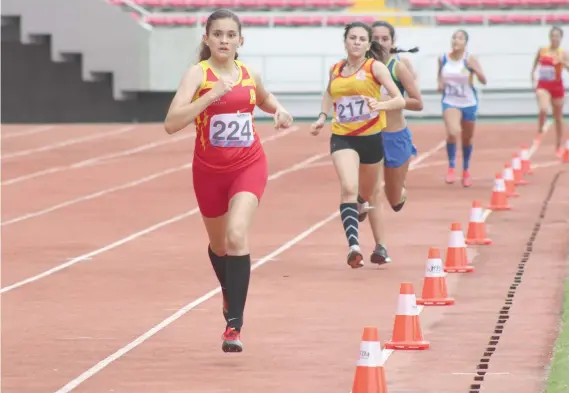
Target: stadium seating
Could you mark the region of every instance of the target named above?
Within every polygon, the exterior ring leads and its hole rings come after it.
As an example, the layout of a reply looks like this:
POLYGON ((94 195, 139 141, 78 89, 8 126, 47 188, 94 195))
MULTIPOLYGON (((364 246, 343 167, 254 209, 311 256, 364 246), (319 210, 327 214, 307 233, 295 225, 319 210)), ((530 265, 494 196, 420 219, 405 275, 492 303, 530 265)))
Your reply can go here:
MULTIPOLYGON (((341 26, 356 20, 370 23, 378 18, 368 15, 363 16, 356 14, 362 3, 357 0, 131 0, 131 2, 151 12, 150 16, 132 14, 146 24, 157 27, 193 26, 205 23, 207 16, 196 17, 196 12, 209 12, 217 8, 229 8, 240 12, 243 25, 250 27, 298 27, 341 26), (319 11, 336 12, 336 15, 319 16, 297 14, 302 11, 309 12, 319 11), (273 15, 267 11, 281 11, 283 15, 273 15), (255 14, 247 15, 247 11, 255 14)), ((433 20, 438 25, 510 25, 569 24, 569 14, 550 13, 549 9, 569 8, 569 0, 407 0, 411 11, 445 11, 446 15, 434 16, 433 20), (476 10, 506 11, 496 15, 488 15, 476 14, 476 10), (447 5, 471 12, 466 13, 449 11, 447 5), (532 13, 516 13, 515 10, 532 9, 532 13)), ((385 18, 397 26, 413 24, 411 16, 392 17, 385 18)), ((125 0, 108 0, 112 5, 125 6, 125 0)), ((383 2, 379 1, 377 6, 383 7, 383 2)), ((363 8, 370 2, 364 2, 363 8)))
MULTIPOLYGON (((476 15, 450 15, 438 16, 435 18, 437 25, 483 25, 486 23, 490 25, 540 25, 545 18, 545 23, 550 25, 569 24, 569 13, 565 15, 492 15, 488 16, 476 15)), ((266 16, 241 16, 242 24, 249 27, 266 27, 270 26, 287 27, 334 26, 342 26, 355 20, 371 23, 378 18, 367 16, 347 15, 349 16, 287 16, 289 17, 277 16, 272 17, 266 16)), ((193 26, 198 24, 198 17, 187 15, 189 16, 174 15, 170 16, 162 14, 163 15, 143 17, 143 21, 153 26, 193 26)), ((204 24, 207 17, 202 17, 201 24, 204 24)))
POLYGON ((556 8, 569 8, 569 0, 443 0, 409 0, 409 8, 412 10, 431 10, 448 9, 445 4, 464 10, 474 10, 478 9, 497 10, 534 9, 538 9, 542 10, 556 8))
MULTIPOLYGON (((206 11, 218 8, 226 8, 245 11, 294 11, 313 11, 324 10, 329 11, 345 9, 354 5, 354 0, 132 0, 132 2, 139 6, 152 11, 172 11, 177 12, 200 11, 206 11)), ((111 4, 118 5, 124 5, 124 0, 110 0, 111 4)))

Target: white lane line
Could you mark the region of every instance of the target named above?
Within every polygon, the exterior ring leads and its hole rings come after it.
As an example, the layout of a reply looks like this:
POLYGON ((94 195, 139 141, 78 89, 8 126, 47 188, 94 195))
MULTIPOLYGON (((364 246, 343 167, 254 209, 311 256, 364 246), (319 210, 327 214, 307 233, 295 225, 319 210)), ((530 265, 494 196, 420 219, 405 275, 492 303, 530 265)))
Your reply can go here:
MULTIPOLYGON (((5 293, 31 283, 74 265, 80 262, 91 260, 93 256, 99 255, 159 229, 168 225, 179 221, 187 217, 197 214, 199 211, 198 207, 194 209, 160 222, 123 238, 98 249, 71 259, 64 263, 56 266, 39 274, 20 281, 0 289, 0 294, 5 293)), ((323 153, 314 155, 303 161, 295 164, 283 170, 276 172, 268 177, 269 181, 277 179, 281 177, 283 173, 289 173, 291 168, 296 168, 304 165, 308 165, 327 155, 323 153)), ((291 128, 290 130, 273 135, 265 140, 265 143, 270 140, 275 140, 297 130, 291 128)))
POLYGON ((3 181, 0 185, 5 186, 19 183, 24 181, 59 172, 68 170, 75 169, 97 164, 104 161, 129 156, 164 145, 179 142, 190 137, 195 137, 195 131, 190 134, 181 136, 182 137, 174 137, 159 141, 146 144, 130 149, 107 154, 94 157, 71 164, 63 166, 54 167, 38 171, 3 181))
MULTIPOLYGON (((102 370, 110 364, 140 345, 162 330, 193 309, 220 292, 221 288, 219 286, 181 308, 173 314, 117 351, 90 368, 58 390, 54 393, 67 393, 75 388, 102 370)), ((269 254, 264 256, 257 262, 252 265, 251 270, 254 270, 273 260, 281 254, 291 248, 316 231, 339 216, 339 211, 335 212, 310 227, 269 254)), ((410 165, 409 170, 414 170, 415 166, 429 157, 445 146, 444 140, 434 148, 423 154, 418 156, 410 165)))
POLYGON ((18 132, 16 131, 8 133, 2 132, 2 140, 12 139, 13 138, 25 136, 32 135, 40 133, 51 130, 55 127, 53 126, 38 126, 27 130, 18 132))
POLYGON ((84 137, 70 139, 55 143, 36 148, 24 150, 2 155, 1 159, 12 159, 10 158, 25 156, 52 150, 72 145, 90 141, 105 138, 109 136, 113 136, 118 135, 135 130, 135 126, 128 126, 106 132, 93 132, 93 135, 84 136, 84 137))
MULTIPOLYGON (((191 163, 167 169, 138 179, 89 194, 66 201, 43 209, 25 214, 2 222, 0 226, 2 227, 20 222, 47 214, 85 201, 92 200, 111 193, 135 187, 158 178, 172 174, 192 167, 191 163)), ((298 129, 289 129, 289 130, 274 134, 262 141, 263 144, 283 137, 297 130, 298 129)))

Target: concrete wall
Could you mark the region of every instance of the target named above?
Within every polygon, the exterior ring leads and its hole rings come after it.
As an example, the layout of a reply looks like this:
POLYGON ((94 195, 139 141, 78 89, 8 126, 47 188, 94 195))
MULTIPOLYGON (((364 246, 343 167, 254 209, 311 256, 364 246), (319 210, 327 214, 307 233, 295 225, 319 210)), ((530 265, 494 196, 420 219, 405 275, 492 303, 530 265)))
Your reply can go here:
POLYGON ((52 60, 63 61, 65 53, 81 53, 83 62, 83 78, 87 81, 96 79, 96 73, 111 72, 114 80, 113 89, 116 98, 121 98, 123 92, 145 90, 149 89, 149 37, 151 33, 136 22, 129 14, 118 7, 111 6, 103 0, 2 0, 2 16, 19 16, 21 25, 21 40, 28 43, 36 35, 51 35, 52 49, 52 60))

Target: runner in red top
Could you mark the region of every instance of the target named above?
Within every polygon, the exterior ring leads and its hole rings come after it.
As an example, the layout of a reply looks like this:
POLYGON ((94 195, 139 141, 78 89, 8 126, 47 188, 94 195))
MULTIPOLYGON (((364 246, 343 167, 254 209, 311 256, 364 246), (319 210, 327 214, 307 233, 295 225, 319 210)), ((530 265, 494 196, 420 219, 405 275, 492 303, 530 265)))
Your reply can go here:
POLYGON ((195 194, 209 238, 208 254, 222 289, 226 327, 223 337, 222 349, 226 352, 242 352, 240 334, 249 284, 251 263, 247 235, 252 219, 263 194, 268 177, 266 157, 254 124, 253 111, 256 106, 268 113, 274 114, 276 129, 291 127, 293 119, 271 94, 266 91, 258 74, 237 60, 237 49, 243 42, 240 19, 230 11, 222 9, 211 14, 206 23, 206 31, 200 54, 200 62, 187 70, 172 102, 165 120, 165 130, 172 134, 186 127, 193 121, 197 130, 193 167, 193 179, 195 194))
POLYGON ((569 68, 569 56, 559 47, 563 36, 563 30, 558 27, 553 27, 550 31, 550 47, 540 48, 535 58, 532 70, 532 82, 536 89, 536 95, 539 107, 538 130, 538 138, 542 138, 541 137, 549 108, 551 106, 556 125, 556 150, 559 155, 561 150, 563 137, 563 111, 565 91, 563 83, 562 74, 563 68, 569 68), (537 86, 535 80, 535 72, 537 68, 538 74, 537 86))

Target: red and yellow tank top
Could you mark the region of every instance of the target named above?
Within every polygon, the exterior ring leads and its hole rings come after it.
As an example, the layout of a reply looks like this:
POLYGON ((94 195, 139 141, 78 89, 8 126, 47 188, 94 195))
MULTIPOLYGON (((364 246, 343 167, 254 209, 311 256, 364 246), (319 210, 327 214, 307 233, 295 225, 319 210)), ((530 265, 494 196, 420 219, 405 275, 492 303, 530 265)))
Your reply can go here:
POLYGON ((538 62, 539 66, 538 71, 538 77, 539 81, 543 82, 556 83, 562 83, 562 75, 563 65, 561 60, 563 55, 561 47, 554 51, 555 55, 551 55, 551 50, 548 46, 540 49, 538 62))
POLYGON ((329 93, 333 100, 334 104, 334 117, 331 124, 332 134, 351 136, 362 136, 376 134, 386 127, 386 115, 384 111, 379 112, 371 112, 364 97, 372 97, 379 101, 381 97, 381 84, 376 79, 372 71, 372 65, 375 59, 367 59, 357 72, 347 77, 341 75, 341 69, 347 61, 344 60, 334 65, 332 72, 329 93))
MULTIPOLYGON (((194 157, 194 166, 214 172, 230 172, 244 167, 257 160, 263 153, 262 145, 255 129, 253 111, 256 105, 256 83, 244 64, 236 60, 235 64, 239 69, 239 77, 232 90, 214 102, 195 118, 196 138, 194 157)), ((194 101, 212 89, 219 79, 206 60, 199 63, 203 70, 204 76, 202 83, 194 95, 192 101, 194 101)))

